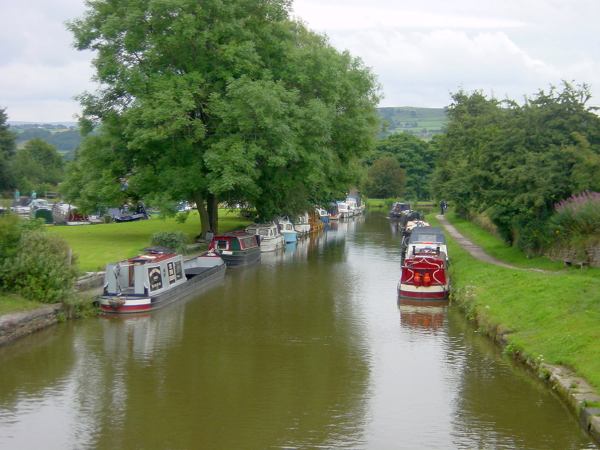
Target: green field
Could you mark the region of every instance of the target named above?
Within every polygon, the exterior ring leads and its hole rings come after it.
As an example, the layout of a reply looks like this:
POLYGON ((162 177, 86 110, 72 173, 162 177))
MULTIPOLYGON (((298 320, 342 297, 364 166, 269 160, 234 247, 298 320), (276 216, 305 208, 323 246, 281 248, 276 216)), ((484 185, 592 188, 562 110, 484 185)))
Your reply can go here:
MULTIPOLYGON (((151 238, 154 233, 168 231, 180 231, 189 236, 191 243, 195 236, 199 234, 200 226, 197 212, 192 212, 185 223, 179 223, 173 218, 163 219, 159 218, 127 223, 117 223, 83 226, 53 226, 48 228, 49 232, 60 236, 65 239, 73 251, 77 258, 79 268, 82 272, 103 270, 107 263, 121 260, 135 255, 150 245, 151 238)), ((219 225, 221 232, 228 231, 244 227, 249 221, 240 217, 237 211, 220 210, 219 225)))
POLYGON ((443 133, 448 120, 446 112, 444 108, 427 108, 405 107, 385 107, 377 109, 384 125, 384 129, 380 137, 385 137, 392 133, 403 132, 412 134, 429 140, 434 135, 443 133))
MULTIPOLYGON (((570 367, 596 387, 600 388, 600 306, 600 269, 571 269, 544 273, 500 267, 478 261, 449 238, 449 253, 451 257, 452 299, 466 310, 468 316, 477 319, 481 328, 491 334, 504 334, 508 343, 506 349, 510 352, 518 352, 531 360, 570 367)), ((506 262, 530 268, 535 263, 548 268, 556 269, 552 262, 545 263, 541 260, 531 260, 513 250, 500 248, 495 238, 473 225, 462 223, 450 215, 450 219, 460 231, 470 236, 487 251, 499 257, 503 254, 508 255, 506 262)), ((430 222, 435 223, 435 219, 429 216, 430 222)))

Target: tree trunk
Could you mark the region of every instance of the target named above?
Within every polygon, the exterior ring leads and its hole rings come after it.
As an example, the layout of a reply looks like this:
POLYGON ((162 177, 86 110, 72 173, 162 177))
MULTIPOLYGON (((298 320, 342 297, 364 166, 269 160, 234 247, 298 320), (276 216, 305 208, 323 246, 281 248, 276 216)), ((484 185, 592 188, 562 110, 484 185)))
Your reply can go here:
POLYGON ((208 194, 207 199, 207 208, 209 224, 209 230, 213 232, 213 234, 218 234, 218 201, 217 197, 213 194, 208 194))
POLYGON ((200 193, 196 193, 194 196, 194 200, 196 204, 197 209, 199 213, 200 223, 201 227, 200 236, 201 239, 206 239, 207 232, 209 231, 210 226, 209 217, 206 206, 204 196, 200 193))

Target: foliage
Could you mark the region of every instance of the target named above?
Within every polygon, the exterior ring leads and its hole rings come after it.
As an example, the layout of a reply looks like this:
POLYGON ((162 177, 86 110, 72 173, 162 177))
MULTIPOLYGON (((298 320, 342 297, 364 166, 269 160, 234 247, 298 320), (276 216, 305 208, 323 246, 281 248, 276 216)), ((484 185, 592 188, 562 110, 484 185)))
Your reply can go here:
POLYGON ((596 192, 585 192, 578 195, 575 195, 559 203, 555 209, 555 213, 550 219, 548 224, 550 232, 554 237, 556 242, 556 247, 570 248, 582 255, 586 255, 586 246, 595 246, 600 245, 600 193, 596 192))
POLYGON ((77 274, 77 267, 73 264, 70 250, 64 241, 58 237, 49 235, 41 231, 28 231, 21 235, 16 255, 4 260, 0 268, 0 277, 3 289, 17 293, 27 299, 39 301, 45 303, 55 303, 61 301, 72 292, 73 283, 77 274))
POLYGON ((12 172, 17 188, 22 192, 28 192, 35 191, 42 192, 46 190, 48 186, 55 186, 62 180, 64 173, 64 162, 62 157, 57 151, 55 147, 40 139, 32 139, 25 144, 24 148, 18 150, 11 163, 12 172))
POLYGON ((189 239, 187 235, 181 231, 171 231, 167 232, 159 232, 152 234, 151 245, 155 246, 159 246, 169 248, 178 253, 182 253, 182 254, 186 252, 186 247, 189 241, 189 239))
POLYGON ((548 92, 540 91, 521 106, 509 100, 502 102, 486 98, 480 91, 469 94, 461 91, 455 94, 448 110, 449 121, 447 134, 438 139, 439 155, 433 181, 434 190, 438 198, 449 199, 461 215, 484 212, 493 221, 502 237, 508 242, 516 245, 532 254, 551 245, 551 239, 546 232, 546 225, 553 212, 553 205, 571 195, 587 190, 598 190, 600 181, 600 118, 585 105, 590 95, 586 85, 574 87, 566 82, 561 91, 553 87, 548 92))
POLYGON ((406 133, 399 133, 393 134, 382 140, 377 144, 376 149, 367 160, 367 164, 372 164, 374 160, 387 156, 394 156, 406 173, 406 185, 403 192, 405 198, 417 200, 425 200, 430 198, 430 180, 435 164, 436 146, 421 139, 406 133))
POLYGON ((96 49, 96 77, 103 85, 102 91, 81 96, 86 122, 103 124, 98 137, 86 139, 66 187, 67 197, 79 204, 91 205, 112 202, 121 197, 161 197, 160 203, 186 200, 197 204, 203 232, 217 228, 217 201, 253 204, 263 218, 300 211, 311 203, 322 203, 341 193, 357 180, 359 171, 354 161, 373 146, 378 121, 374 107, 378 100, 374 78, 362 62, 346 53, 338 53, 325 39, 289 19, 291 4, 288 0, 267 0, 260 2, 237 0, 224 3, 220 0, 163 2, 132 1, 124 3, 103 0, 89 3, 86 15, 70 24, 78 49, 96 49), (127 192, 119 192, 118 184, 127 178, 127 192))
POLYGON ((15 134, 10 130, 7 121, 8 121, 8 117, 6 113, 6 109, 0 109, 0 191, 4 191, 13 187, 14 185, 12 175, 10 169, 10 161, 16 150, 15 140, 16 138, 15 134))
POLYGON ((368 171, 368 176, 365 188, 365 194, 370 197, 379 198, 397 197, 402 195, 404 189, 406 176, 405 172, 395 158, 391 156, 384 156, 374 162, 368 171))

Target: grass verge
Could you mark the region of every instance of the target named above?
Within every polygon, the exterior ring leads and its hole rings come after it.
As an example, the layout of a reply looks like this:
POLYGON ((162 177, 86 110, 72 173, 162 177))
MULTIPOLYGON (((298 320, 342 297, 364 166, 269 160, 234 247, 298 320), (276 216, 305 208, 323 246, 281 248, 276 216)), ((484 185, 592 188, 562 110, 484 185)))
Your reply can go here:
MULTIPOLYGON (((61 226, 49 227, 48 231, 64 238, 77 256, 79 269, 84 272, 103 270, 107 263, 121 260, 136 255, 145 247, 149 246, 153 234, 157 232, 174 231, 180 231, 189 236, 190 241, 199 234, 200 226, 197 212, 192 212, 185 223, 179 223, 173 218, 152 218, 148 220, 125 223, 116 223, 87 226, 61 226)), ((223 232, 241 228, 247 225, 249 221, 240 217, 237 211, 223 210, 219 210, 219 229, 223 232)))
MULTIPOLYGON (((453 239, 448 236, 451 261, 452 300, 466 311, 469 318, 477 320, 481 328, 492 336, 502 335, 508 352, 518 352, 524 357, 534 361, 563 365, 571 368, 596 388, 600 389, 600 282, 600 269, 570 270, 551 273, 544 273, 504 268, 478 261, 460 247, 453 239)), ((503 254, 493 250, 497 244, 494 237, 466 224, 453 222, 461 232, 474 229, 476 233, 465 232, 487 251, 500 259, 503 254)), ((528 259, 523 255, 515 254, 511 253, 512 257, 506 261, 516 264, 528 259)), ((428 217, 432 224, 437 224, 434 218, 428 217)))
POLYGON ((39 308, 46 305, 45 304, 38 302, 28 300, 21 297, 15 294, 4 293, 0 293, 0 315, 18 312, 27 311, 39 308))
POLYGON ((557 261, 553 261, 545 257, 528 257, 516 247, 511 246, 506 243, 500 238, 492 234, 475 224, 457 216, 453 211, 446 215, 447 220, 452 223, 460 233, 478 245, 485 249, 488 254, 509 264, 524 268, 537 268, 547 270, 560 270, 564 269, 564 263, 557 261))

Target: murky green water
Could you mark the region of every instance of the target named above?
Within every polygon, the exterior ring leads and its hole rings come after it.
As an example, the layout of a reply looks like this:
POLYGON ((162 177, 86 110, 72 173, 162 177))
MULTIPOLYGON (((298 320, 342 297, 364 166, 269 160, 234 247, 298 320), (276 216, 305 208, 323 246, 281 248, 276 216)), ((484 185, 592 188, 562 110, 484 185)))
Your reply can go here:
POLYGON ((568 449, 595 448, 565 407, 542 385, 504 357, 486 339, 479 336, 453 308, 426 308, 396 304, 396 286, 399 275, 398 236, 383 215, 373 214, 339 226, 280 255, 265 255, 260 266, 228 272, 225 281, 200 297, 147 316, 128 319, 95 319, 60 325, 0 349, 0 449, 198 449, 347 448, 384 449, 473 448, 568 449))

